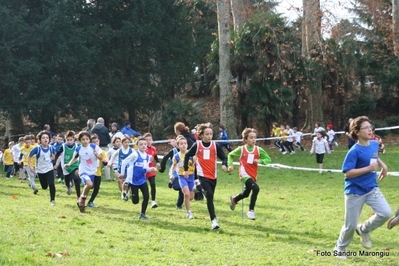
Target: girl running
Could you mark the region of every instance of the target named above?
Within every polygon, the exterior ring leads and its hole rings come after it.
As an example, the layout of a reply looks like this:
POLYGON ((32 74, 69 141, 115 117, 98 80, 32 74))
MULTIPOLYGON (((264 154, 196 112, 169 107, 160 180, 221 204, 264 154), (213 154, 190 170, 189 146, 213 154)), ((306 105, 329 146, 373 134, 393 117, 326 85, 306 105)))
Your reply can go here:
POLYGON ((207 206, 211 221, 211 228, 214 230, 220 228, 216 216, 213 202, 214 194, 217 183, 217 157, 222 160, 222 170, 227 171, 227 158, 219 145, 212 141, 213 133, 213 124, 207 123, 205 124, 201 124, 197 126, 197 130, 199 137, 202 140, 196 142, 185 155, 184 162, 184 175, 187 179, 189 175, 188 169, 190 158, 195 156, 197 157, 196 164, 197 173, 199 181, 204 191, 207 201, 207 206))
POLYGON ((249 207, 247 214, 247 219, 256 220, 254 209, 259 191, 259 186, 256 184, 258 172, 258 164, 260 163, 265 165, 270 163, 271 159, 264 149, 256 145, 256 130, 252 128, 245 128, 242 134, 244 145, 237 148, 228 154, 228 171, 231 172, 234 170, 233 163, 233 157, 239 157, 240 161, 239 176, 245 186, 244 191, 236 196, 232 195, 230 198, 230 207, 233 211, 238 202, 243 199, 248 197, 251 191, 252 191, 249 207))

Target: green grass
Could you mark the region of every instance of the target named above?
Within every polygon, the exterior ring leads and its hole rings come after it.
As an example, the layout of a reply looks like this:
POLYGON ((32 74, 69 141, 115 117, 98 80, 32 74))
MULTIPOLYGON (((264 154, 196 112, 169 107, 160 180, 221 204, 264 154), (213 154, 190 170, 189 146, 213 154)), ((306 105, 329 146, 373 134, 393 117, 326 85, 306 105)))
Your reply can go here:
MULTIPOLYGON (((215 209, 221 228, 212 232, 205 201, 192 201, 192 208, 195 220, 186 220, 184 211, 175 209, 176 192, 167 188, 167 175, 157 173, 157 201, 160 207, 156 209, 148 209, 147 213, 151 221, 138 220, 140 205, 122 201, 116 182, 102 183, 100 192, 95 202, 100 208, 90 209, 84 214, 79 213, 74 195, 66 195, 64 186, 57 184, 56 207, 50 207, 48 191, 39 190, 38 195, 34 195, 26 182, 20 184, 16 178, 6 180, 2 171, 0 175, 0 265, 7 265, 232 265, 355 265, 398 265, 399 253, 398 227, 388 231, 385 225, 372 233, 373 251, 387 251, 390 255, 382 258, 376 256, 354 257, 342 262, 331 256, 317 256, 316 251, 332 251, 343 223, 344 208, 343 193, 343 174, 310 172, 270 168, 261 168, 258 183, 261 189, 256 206, 257 219, 253 221, 241 217, 241 202, 234 211, 229 210, 228 197, 242 191, 237 172, 229 174, 220 171, 215 196, 215 209)), ((316 158, 307 152, 283 156, 274 149, 267 149, 274 163, 317 168, 316 158)), ((388 177, 379 184, 393 211, 399 206, 398 177, 388 177)), ((339 169, 346 152, 345 147, 339 147, 333 154, 325 156, 324 168, 339 169)), ((399 147, 388 146, 386 155, 382 156, 390 171, 399 171, 398 159, 399 147)), ((358 252, 363 249, 359 242, 359 238, 356 234, 348 250, 358 252)), ((361 215, 361 222, 369 217, 371 210, 367 205, 361 215)), ((244 212, 248 209, 249 199, 245 199, 244 212)))

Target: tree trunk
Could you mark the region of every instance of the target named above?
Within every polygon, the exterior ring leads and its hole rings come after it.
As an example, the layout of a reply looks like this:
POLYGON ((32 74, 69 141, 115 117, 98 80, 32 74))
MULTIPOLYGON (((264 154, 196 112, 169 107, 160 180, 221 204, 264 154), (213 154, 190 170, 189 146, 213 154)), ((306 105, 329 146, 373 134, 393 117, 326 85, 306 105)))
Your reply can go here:
POLYGON ((393 36, 394 52, 397 57, 399 57, 399 0, 392 0, 392 11, 393 29, 393 36))
POLYGON ((321 17, 320 0, 303 0, 303 11, 302 34, 302 56, 305 57, 307 62, 313 66, 308 66, 308 80, 305 93, 305 97, 307 98, 307 107, 306 105, 307 112, 306 116, 307 124, 307 129, 310 131, 316 122, 323 123, 324 119, 323 111, 322 90, 322 67, 316 67, 318 62, 322 62, 322 57, 320 45, 321 35, 321 17))
POLYGON ((18 110, 14 110, 14 111, 7 112, 5 116, 6 122, 6 126, 4 143, 3 147, 8 147, 8 142, 11 141, 17 141, 19 137, 24 135, 27 133, 24 128, 22 116, 20 111, 18 110))
POLYGON ((231 139, 232 138, 237 138, 237 133, 235 124, 234 111, 234 105, 232 91, 231 81, 230 58, 230 42, 231 44, 230 35, 230 5, 228 0, 218 0, 217 3, 218 23, 219 43, 219 76, 218 80, 220 92, 220 116, 221 124, 225 125, 227 131, 231 139))
POLYGON ((240 32, 243 26, 247 21, 250 13, 251 11, 250 1, 248 0, 231 0, 231 6, 233 18, 234 26, 234 30, 238 33, 240 32))
MULTIPOLYGON (((235 109, 236 120, 238 124, 237 127, 240 131, 247 127, 248 127, 248 119, 247 114, 242 112, 242 108, 246 103, 247 96, 246 98, 247 91, 250 85, 246 73, 241 71, 242 72, 237 73, 236 89, 235 109)), ((234 29, 236 32, 236 36, 238 36, 243 28, 243 26, 248 20, 252 12, 250 0, 231 0, 231 6, 233 18, 234 25, 234 29)))

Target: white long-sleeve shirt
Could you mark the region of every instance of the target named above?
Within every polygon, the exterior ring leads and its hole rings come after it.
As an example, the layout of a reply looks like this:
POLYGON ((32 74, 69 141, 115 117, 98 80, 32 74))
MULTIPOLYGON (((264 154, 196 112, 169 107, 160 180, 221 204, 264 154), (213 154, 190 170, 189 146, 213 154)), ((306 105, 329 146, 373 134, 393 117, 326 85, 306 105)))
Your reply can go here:
POLYGON ((317 137, 315 137, 312 142, 312 145, 310 153, 316 152, 314 153, 319 154, 323 154, 327 152, 330 154, 330 151, 328 143, 326 139, 324 138, 322 138, 318 139, 317 137))

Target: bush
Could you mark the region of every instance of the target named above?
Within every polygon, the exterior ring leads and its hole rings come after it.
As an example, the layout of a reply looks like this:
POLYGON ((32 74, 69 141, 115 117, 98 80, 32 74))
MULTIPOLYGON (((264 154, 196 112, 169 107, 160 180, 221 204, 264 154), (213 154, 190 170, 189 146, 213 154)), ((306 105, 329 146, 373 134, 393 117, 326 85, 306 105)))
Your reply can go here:
MULTIPOLYGON (((373 120, 373 123, 376 129, 381 128, 387 127, 388 126, 386 121, 375 120, 374 122, 373 120)), ((386 136, 390 133, 390 130, 379 130, 375 132, 377 133, 376 134, 381 137, 386 136)))
POLYGON ((374 98, 370 97, 371 96, 361 94, 358 99, 357 101, 353 102, 350 106, 350 113, 352 117, 365 116, 370 116, 370 114, 374 111, 376 107, 376 103, 374 98))
MULTIPOLYGON (((399 116, 395 115, 391 115, 393 116, 389 116, 385 118, 385 120, 388 126, 399 126, 399 116)), ((398 129, 396 130, 391 130, 391 133, 394 134, 399 134, 399 130, 398 129)))

